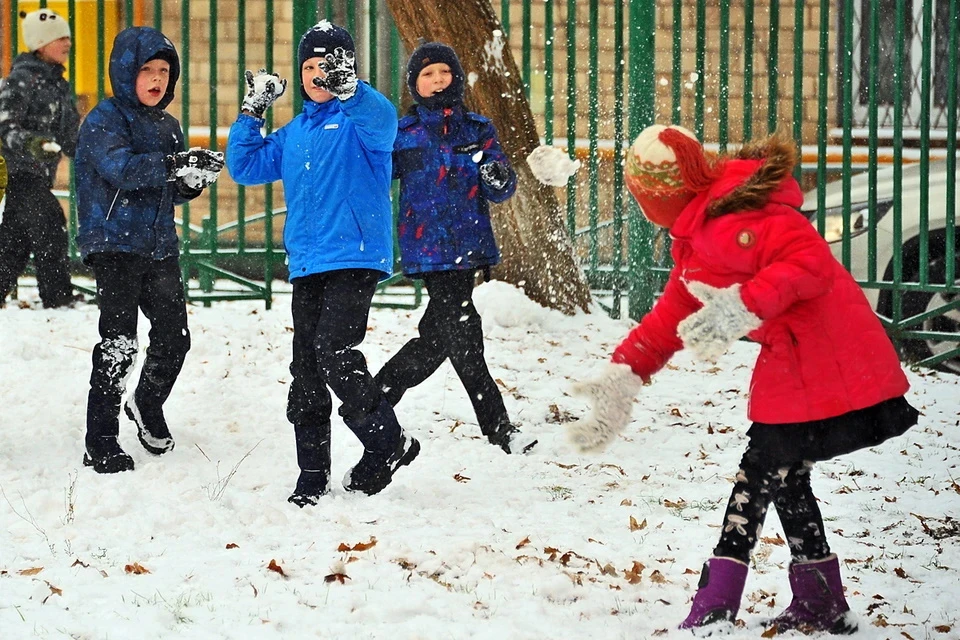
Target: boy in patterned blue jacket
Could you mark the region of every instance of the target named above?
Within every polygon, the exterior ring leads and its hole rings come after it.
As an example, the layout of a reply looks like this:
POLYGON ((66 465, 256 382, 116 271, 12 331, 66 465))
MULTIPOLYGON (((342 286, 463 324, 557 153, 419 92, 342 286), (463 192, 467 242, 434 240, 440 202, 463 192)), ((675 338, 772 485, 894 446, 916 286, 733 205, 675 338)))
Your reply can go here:
POLYGON ((150 323, 149 344, 137 387, 124 404, 125 415, 136 424, 140 442, 147 451, 158 456, 175 448, 162 409, 180 372, 190 345, 174 208, 200 195, 204 188, 215 182, 223 165, 223 154, 203 149, 186 150, 180 122, 164 110, 173 101, 181 66, 174 44, 160 32, 150 27, 129 27, 115 36, 108 72, 115 95, 97 104, 80 127, 76 166, 76 177, 79 226, 78 243, 84 262, 92 266, 97 280, 100 342, 95 346, 88 398, 84 464, 99 473, 114 473, 134 469, 134 461, 118 444, 120 402, 138 352, 138 317, 141 310, 150 323))
POLYGON ((408 341, 375 377, 391 404, 396 405, 407 390, 425 381, 448 357, 472 402, 482 434, 507 453, 527 452, 537 441, 524 435, 511 423, 499 390, 485 363, 481 318, 471 299, 477 272, 489 273, 490 267, 501 261, 490 219, 488 202, 502 203, 514 194, 517 178, 499 144, 495 128, 488 118, 466 110, 463 105, 465 75, 455 51, 444 43, 421 43, 408 61, 407 84, 416 103, 400 122, 394 149, 394 178, 400 180, 399 242, 404 275, 424 280, 430 299, 419 325, 419 337, 408 341))
POLYGON ((420 442, 406 434, 368 371, 364 355, 356 348, 365 337, 370 306, 379 280, 393 273, 392 211, 390 201, 391 154, 396 133, 396 111, 391 102, 369 85, 357 80, 354 42, 347 30, 323 20, 303 34, 298 49, 304 110, 285 126, 265 138, 260 134, 265 110, 285 91, 286 81, 263 70, 255 75, 247 71, 248 94, 228 137, 227 164, 230 174, 240 184, 251 185, 283 180, 287 211, 283 234, 293 292, 293 355, 286 417, 294 426, 300 475, 289 501, 301 507, 314 504, 329 491, 332 389, 342 403, 338 413, 364 446, 364 454, 342 481, 345 489, 373 495, 386 488, 398 468, 408 464, 419 454, 420 442))

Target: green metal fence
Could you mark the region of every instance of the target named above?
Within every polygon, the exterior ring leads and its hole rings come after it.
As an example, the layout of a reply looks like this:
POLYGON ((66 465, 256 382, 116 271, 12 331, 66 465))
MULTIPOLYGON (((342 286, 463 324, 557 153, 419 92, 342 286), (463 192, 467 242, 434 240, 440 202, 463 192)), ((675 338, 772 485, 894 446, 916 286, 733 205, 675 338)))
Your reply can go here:
MULTIPOLYGON (((687 125, 710 147, 721 152, 777 129, 789 131, 804 151, 797 175, 806 189, 817 189, 808 211, 821 233, 836 235, 836 256, 855 274, 895 338, 904 342, 907 354, 928 364, 949 363, 960 371, 956 177, 959 0, 743 0, 493 0, 521 69, 529 99, 547 144, 559 145, 585 165, 562 193, 570 235, 590 283, 611 315, 638 317, 651 306, 666 267, 668 239, 647 224, 623 189, 622 172, 627 144, 642 128, 656 121, 687 125)), ((322 16, 348 27, 358 41, 361 74, 402 108, 406 56, 383 0, 239 0, 227 4, 211 0, 96 0, 96 28, 75 31, 75 55, 97 65, 96 95, 80 97, 89 104, 109 93, 105 73, 110 25, 152 24, 174 39, 185 63, 178 100, 171 108, 194 143, 221 149, 243 93, 239 79, 246 68, 274 68, 296 83, 295 50, 299 35, 322 16)), ((187 295, 197 302, 251 297, 271 304, 274 277, 283 270, 281 185, 245 190, 225 177, 205 196, 182 210, 183 269, 194 276, 187 295)), ((78 0, 44 3, 5 0, 8 30, 20 5, 63 7, 74 26, 78 0)), ((300 109, 298 91, 291 100, 279 103, 268 116, 267 131, 287 121, 300 109)), ((16 37, 11 37, 5 59, 17 49, 16 37)), ((79 60, 70 61, 71 81, 79 60)))

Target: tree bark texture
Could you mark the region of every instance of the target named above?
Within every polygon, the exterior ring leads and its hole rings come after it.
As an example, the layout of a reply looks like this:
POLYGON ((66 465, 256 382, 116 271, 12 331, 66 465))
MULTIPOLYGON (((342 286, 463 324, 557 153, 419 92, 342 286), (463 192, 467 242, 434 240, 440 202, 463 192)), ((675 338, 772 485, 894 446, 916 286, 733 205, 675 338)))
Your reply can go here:
MULTIPOLYGON (((542 184, 532 175, 525 158, 539 145, 539 137, 531 108, 525 95, 521 76, 498 18, 488 0, 386 0, 407 51, 412 52, 420 38, 446 43, 455 49, 467 76, 465 101, 467 108, 491 119, 496 127, 500 142, 519 178, 515 195, 505 203, 491 207, 494 224, 504 261, 494 270, 494 277, 521 287, 529 298, 543 305, 569 314, 589 308, 590 292, 576 260, 565 228, 564 217, 554 188, 542 184)), ((405 65, 399 71, 405 75, 405 65)))

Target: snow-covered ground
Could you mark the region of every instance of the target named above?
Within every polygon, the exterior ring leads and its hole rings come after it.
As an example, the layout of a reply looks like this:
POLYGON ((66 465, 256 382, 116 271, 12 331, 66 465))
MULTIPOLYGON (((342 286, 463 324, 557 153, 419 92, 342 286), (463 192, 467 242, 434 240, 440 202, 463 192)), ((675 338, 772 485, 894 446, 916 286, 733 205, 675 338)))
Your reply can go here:
MULTIPOLYGON (((420 457, 377 497, 350 496, 338 486, 314 508, 300 509, 285 502, 297 476, 292 430, 284 418, 291 336, 288 296, 279 295, 271 312, 261 304, 237 302, 190 308, 193 348, 166 410, 178 447, 161 458, 143 451, 128 420, 121 418, 121 443, 137 462, 136 472, 101 477, 80 465, 91 348, 97 339, 95 306, 51 311, 8 304, 0 319, 0 638, 150 639, 237 638, 623 638, 690 637, 674 629, 686 614, 702 565, 716 542, 721 515, 744 444, 746 394, 756 346, 741 342, 715 366, 696 364, 682 352, 638 398, 632 429, 600 456, 578 456, 564 442, 562 423, 583 414, 586 405, 566 393, 570 382, 588 377, 631 326, 596 314, 569 317, 539 308, 503 283, 489 283, 475 292, 486 330, 488 360, 514 418, 541 439, 530 456, 507 456, 480 438, 469 403, 449 364, 404 398, 397 415, 424 445, 420 457)), ((923 412, 919 426, 893 442, 817 466, 814 479, 834 549, 842 559, 848 601, 862 621, 858 638, 960 639, 960 434, 960 378, 925 371, 910 373, 912 402, 923 412)), ((760 623, 788 604, 787 554, 776 517, 771 514, 750 575, 736 637, 759 638, 760 623)), ((414 333, 420 311, 374 310, 364 350, 374 371, 414 333)), ((361 455, 358 442, 334 418, 334 478, 339 478, 361 455)))

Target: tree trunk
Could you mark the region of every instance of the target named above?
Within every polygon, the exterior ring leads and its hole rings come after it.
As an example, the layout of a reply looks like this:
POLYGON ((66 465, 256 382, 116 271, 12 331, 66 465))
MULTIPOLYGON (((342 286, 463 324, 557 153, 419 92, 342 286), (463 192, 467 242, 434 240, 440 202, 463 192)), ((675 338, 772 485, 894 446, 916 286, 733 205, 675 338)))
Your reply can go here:
MULTIPOLYGON (((515 195, 505 203, 491 207, 494 224, 504 261, 494 271, 494 277, 521 287, 529 298, 545 306, 571 314, 578 309, 587 310, 590 299, 589 289, 575 260, 554 187, 543 185, 534 177, 525 159, 540 143, 531 109, 525 95, 519 70, 489 0, 386 0, 407 50, 412 52, 419 38, 447 43, 456 50, 467 77, 466 107, 493 120, 500 142, 519 178, 515 195)), ((405 75, 405 64, 399 71, 405 75)))

